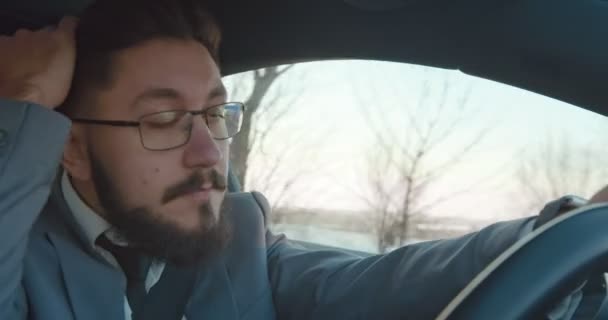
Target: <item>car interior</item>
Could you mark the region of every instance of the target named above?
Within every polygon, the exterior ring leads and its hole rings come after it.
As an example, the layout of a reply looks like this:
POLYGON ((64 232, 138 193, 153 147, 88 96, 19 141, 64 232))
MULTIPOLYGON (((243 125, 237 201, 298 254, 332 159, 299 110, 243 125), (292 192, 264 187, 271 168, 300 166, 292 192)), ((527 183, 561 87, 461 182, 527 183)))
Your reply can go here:
MULTIPOLYGON (((224 38, 221 53, 222 73, 227 76, 268 66, 299 62, 344 59, 391 61, 458 70, 464 73, 532 91, 604 115, 608 114, 608 1, 604 0, 302 0, 279 1, 214 0, 208 2, 223 30, 224 38)), ((604 267, 608 261, 608 235, 603 226, 608 225, 608 206, 597 205, 568 213, 535 231, 503 254, 454 299, 437 319, 535 319, 574 289, 589 274, 604 267)), ((1 2, 0 7, 0 34, 11 34, 19 28, 38 28, 55 23, 64 15, 78 15, 92 0, 21 0, 1 2)), ((229 191, 234 192, 242 191, 238 181, 232 174, 229 180, 229 191)), ((313 244, 307 244, 312 248, 323 248, 313 244)))

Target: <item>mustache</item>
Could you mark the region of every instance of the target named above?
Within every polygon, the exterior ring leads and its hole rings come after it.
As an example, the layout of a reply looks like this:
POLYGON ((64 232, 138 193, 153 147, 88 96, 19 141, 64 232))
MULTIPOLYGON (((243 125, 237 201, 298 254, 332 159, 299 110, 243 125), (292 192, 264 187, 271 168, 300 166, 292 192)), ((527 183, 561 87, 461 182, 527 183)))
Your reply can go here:
POLYGON ((192 175, 185 180, 170 187, 166 190, 161 200, 162 204, 165 204, 177 198, 199 190, 202 185, 211 182, 211 189, 222 191, 227 189, 227 178, 221 174, 216 170, 212 170, 204 174, 198 171, 193 173, 192 175))

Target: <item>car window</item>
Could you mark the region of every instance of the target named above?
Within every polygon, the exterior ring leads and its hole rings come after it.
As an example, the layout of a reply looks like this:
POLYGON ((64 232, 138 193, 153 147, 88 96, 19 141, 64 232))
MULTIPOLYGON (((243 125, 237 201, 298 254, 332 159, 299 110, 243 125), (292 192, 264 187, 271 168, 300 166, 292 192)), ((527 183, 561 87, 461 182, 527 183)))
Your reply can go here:
POLYGON ((370 61, 324 61, 272 67, 226 77, 225 81, 232 100, 246 102, 248 110, 242 132, 232 141, 231 164, 245 191, 255 190, 263 192, 271 203, 270 229, 294 239, 370 252, 385 252, 408 243, 462 235, 497 221, 524 217, 535 214, 549 201, 566 194, 588 197, 605 183, 608 172, 602 165, 606 155, 603 146, 608 127, 605 117, 557 100, 503 84, 467 75, 458 71, 397 63, 370 61))

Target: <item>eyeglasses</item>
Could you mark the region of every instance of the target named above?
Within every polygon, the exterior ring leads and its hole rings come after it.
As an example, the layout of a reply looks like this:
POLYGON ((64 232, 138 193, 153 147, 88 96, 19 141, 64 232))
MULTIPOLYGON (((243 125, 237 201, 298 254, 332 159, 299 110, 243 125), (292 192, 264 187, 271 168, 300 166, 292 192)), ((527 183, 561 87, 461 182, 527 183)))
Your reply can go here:
POLYGON ((137 121, 103 120, 76 118, 70 119, 74 122, 89 124, 128 127, 138 127, 142 144, 144 148, 154 151, 163 151, 178 148, 188 143, 190 139, 193 125, 194 116, 201 115, 204 119, 212 138, 218 140, 225 140, 233 137, 240 131, 243 120, 243 114, 245 111, 245 104, 238 102, 231 102, 211 107, 202 110, 195 111, 183 110, 174 110, 157 112, 144 115, 140 117, 137 121))

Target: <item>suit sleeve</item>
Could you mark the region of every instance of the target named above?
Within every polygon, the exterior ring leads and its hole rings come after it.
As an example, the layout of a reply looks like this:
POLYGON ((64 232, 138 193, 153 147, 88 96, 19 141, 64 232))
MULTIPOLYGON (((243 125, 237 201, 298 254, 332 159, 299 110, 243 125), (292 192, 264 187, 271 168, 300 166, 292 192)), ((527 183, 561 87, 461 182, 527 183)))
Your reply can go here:
POLYGON ((332 250, 312 251, 287 240, 284 236, 267 235, 269 278, 274 291, 273 295, 279 319, 432 319, 487 265, 531 228, 534 219, 528 218, 514 221, 495 224, 475 233, 451 240, 432 241, 406 246, 387 254, 364 257, 355 253, 348 253, 332 250))
POLYGON ((0 319, 25 319, 27 315, 27 307, 26 294, 21 284, 23 264, 30 230, 46 202, 50 192, 50 188, 58 167, 63 149, 70 127, 70 121, 65 117, 51 110, 34 104, 0 99, 0 299, 0 319))

